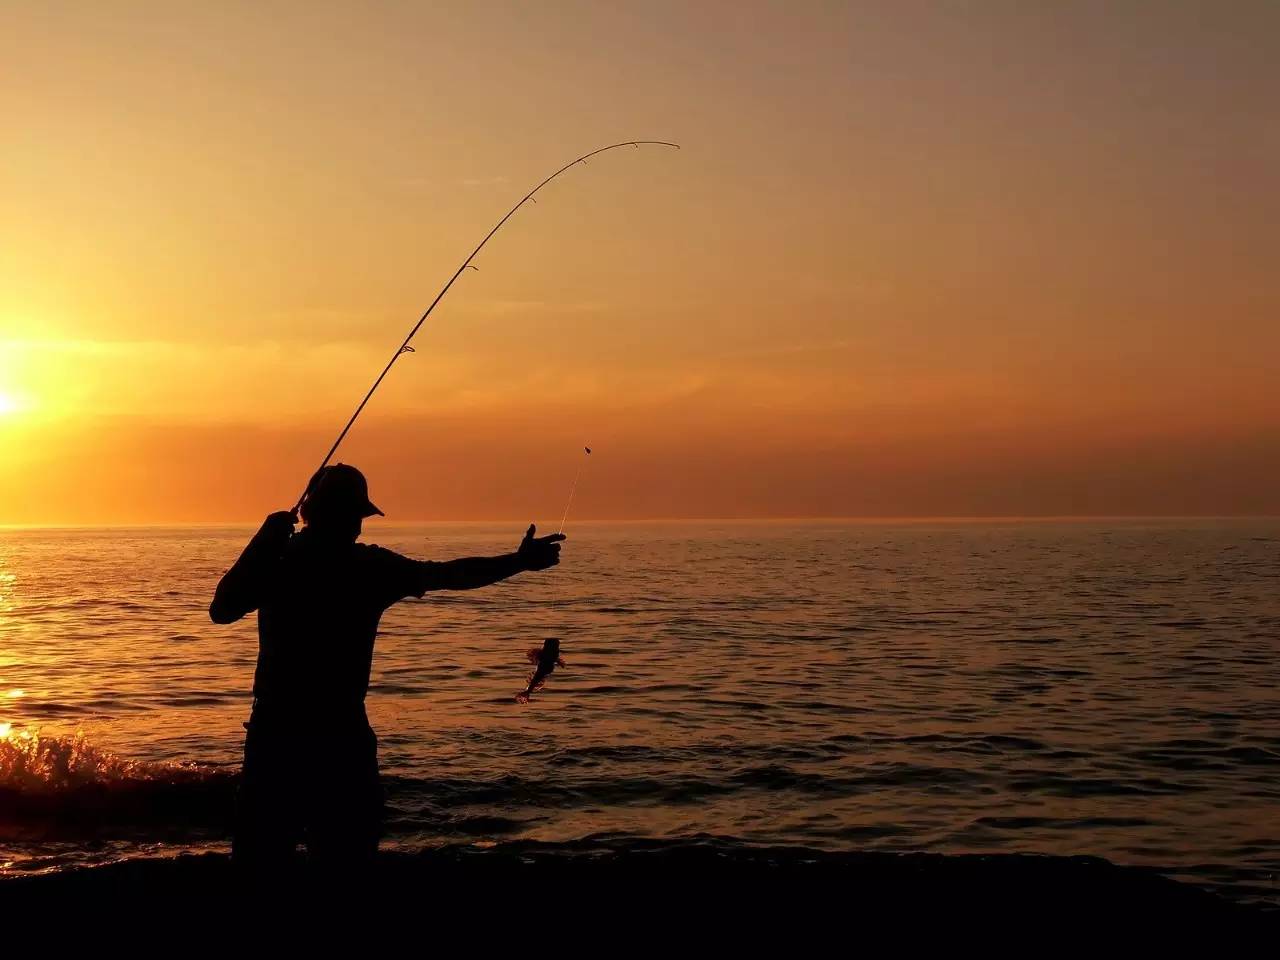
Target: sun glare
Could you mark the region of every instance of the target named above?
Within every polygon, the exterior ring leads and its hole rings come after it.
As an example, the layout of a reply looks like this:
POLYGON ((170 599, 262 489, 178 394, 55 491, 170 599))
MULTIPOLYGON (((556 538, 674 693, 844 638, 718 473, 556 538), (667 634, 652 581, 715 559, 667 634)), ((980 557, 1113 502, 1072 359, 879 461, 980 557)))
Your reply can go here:
POLYGON ((22 408, 18 401, 11 395, 6 393, 0 392, 0 416, 16 413, 22 408))

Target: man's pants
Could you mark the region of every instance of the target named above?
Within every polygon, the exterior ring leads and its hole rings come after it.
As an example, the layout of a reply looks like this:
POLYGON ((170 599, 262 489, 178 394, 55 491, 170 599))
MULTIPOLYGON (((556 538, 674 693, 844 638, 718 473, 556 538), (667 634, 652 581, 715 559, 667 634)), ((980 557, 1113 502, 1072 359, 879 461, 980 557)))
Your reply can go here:
POLYGON ((273 873, 293 866, 298 843, 305 843, 310 863, 323 870, 363 870, 372 866, 379 842, 383 799, 377 768, 377 740, 363 715, 338 721, 313 720, 301 724, 295 717, 266 719, 256 709, 247 726, 242 780, 238 792, 232 856, 236 865, 252 872, 273 873))

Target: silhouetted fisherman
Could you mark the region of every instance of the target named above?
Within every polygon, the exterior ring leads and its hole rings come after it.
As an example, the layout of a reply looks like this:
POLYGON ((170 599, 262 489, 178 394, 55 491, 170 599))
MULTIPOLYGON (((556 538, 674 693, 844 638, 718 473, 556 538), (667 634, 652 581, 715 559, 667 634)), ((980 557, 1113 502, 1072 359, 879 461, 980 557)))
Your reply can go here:
POLYGON ((438 562, 414 560, 378 546, 356 543, 365 518, 383 513, 370 501, 365 477, 355 467, 335 463, 314 475, 300 512, 306 527, 294 534, 297 519, 291 511, 271 514, 218 585, 209 613, 214 622, 227 625, 258 609, 259 649, 233 844, 233 860, 253 870, 271 872, 292 863, 298 842, 305 842, 312 862, 327 868, 347 869, 368 865, 377 852, 383 798, 378 779, 376 741, 364 709, 376 633, 382 611, 401 599, 443 589, 470 589, 490 585, 524 571, 546 569, 559 563, 561 533, 537 538, 532 523, 513 554, 438 562))

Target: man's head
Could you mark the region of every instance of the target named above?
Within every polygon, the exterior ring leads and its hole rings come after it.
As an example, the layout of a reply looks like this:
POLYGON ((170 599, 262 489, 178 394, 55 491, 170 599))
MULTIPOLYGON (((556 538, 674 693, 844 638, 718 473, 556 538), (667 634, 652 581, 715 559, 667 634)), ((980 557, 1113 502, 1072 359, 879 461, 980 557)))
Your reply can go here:
POLYGON ((355 466, 338 463, 321 468, 311 479, 301 509, 301 518, 310 528, 353 538, 360 534, 362 519, 375 515, 385 515, 369 499, 367 480, 355 466))

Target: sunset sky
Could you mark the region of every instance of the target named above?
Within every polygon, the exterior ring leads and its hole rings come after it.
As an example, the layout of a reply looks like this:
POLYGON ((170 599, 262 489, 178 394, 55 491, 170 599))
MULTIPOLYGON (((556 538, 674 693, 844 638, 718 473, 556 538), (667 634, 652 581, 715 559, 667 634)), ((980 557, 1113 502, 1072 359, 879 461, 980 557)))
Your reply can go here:
POLYGON ((390 519, 557 519, 583 443, 597 451, 574 512, 584 518, 1280 513, 1280 4, 1272 2, 850 3, 6 3, 0 10, 0 525, 249 521, 289 505, 387 356, 475 243, 528 188, 571 157, 619 139, 674 139, 683 150, 617 150, 565 175, 507 225, 443 302, 354 429, 338 459, 361 466, 390 519))

